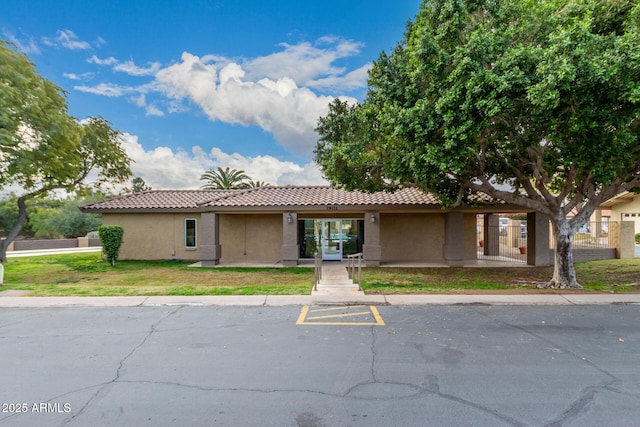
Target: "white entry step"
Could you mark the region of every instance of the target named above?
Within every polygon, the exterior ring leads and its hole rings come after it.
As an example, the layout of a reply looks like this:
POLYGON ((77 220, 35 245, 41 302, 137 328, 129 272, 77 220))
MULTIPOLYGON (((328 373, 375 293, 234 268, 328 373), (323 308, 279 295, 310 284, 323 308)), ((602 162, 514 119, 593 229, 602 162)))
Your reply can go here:
POLYGON ((312 290, 312 295, 316 296, 327 295, 363 296, 364 296, 364 292, 359 289, 358 285, 353 282, 348 276, 347 266, 347 262, 336 262, 326 261, 322 263, 322 278, 317 286, 317 290, 312 290))

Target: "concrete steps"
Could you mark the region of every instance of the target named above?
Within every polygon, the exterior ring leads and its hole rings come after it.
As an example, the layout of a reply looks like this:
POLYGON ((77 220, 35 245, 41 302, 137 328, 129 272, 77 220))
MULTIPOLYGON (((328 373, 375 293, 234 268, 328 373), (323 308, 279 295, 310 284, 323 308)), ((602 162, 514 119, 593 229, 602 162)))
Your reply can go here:
POLYGON ((357 285, 348 277, 347 262, 337 262, 326 261, 322 263, 322 278, 317 286, 317 290, 312 291, 313 296, 343 296, 347 297, 364 296, 364 292, 359 290, 357 285))

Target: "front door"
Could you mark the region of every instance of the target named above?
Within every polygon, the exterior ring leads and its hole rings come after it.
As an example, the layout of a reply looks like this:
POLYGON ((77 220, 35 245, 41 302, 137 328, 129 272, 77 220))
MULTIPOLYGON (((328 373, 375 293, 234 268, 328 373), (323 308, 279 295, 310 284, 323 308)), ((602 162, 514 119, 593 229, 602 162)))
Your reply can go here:
POLYGON ((343 251, 342 232, 342 220, 322 220, 322 233, 321 237, 322 257, 323 260, 341 260, 343 251))

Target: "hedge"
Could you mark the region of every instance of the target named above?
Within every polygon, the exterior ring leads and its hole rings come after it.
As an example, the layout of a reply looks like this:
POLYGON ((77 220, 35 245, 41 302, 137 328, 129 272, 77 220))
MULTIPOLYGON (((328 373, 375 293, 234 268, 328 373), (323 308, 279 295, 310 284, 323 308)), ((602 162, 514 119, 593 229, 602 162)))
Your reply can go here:
POLYGON ((119 226, 101 226, 97 229, 102 246, 104 255, 106 256, 107 261, 111 263, 112 266, 115 266, 116 261, 118 258, 119 251, 122 243, 124 231, 123 227, 119 226))

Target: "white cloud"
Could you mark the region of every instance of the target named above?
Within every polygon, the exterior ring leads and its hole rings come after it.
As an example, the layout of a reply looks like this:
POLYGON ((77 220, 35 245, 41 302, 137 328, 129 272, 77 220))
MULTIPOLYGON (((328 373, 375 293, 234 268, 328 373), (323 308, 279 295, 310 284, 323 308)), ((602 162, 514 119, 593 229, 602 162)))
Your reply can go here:
POLYGON ((132 165, 133 175, 143 178, 148 185, 155 189, 194 189, 199 188, 205 183, 200 181, 200 177, 207 169, 221 167, 243 170, 255 181, 264 181, 273 185, 327 185, 317 166, 312 163, 301 166, 289 161, 281 161, 271 156, 246 157, 237 153, 229 154, 215 147, 208 153, 198 146, 193 147, 191 153, 180 151, 175 152, 169 147, 158 147, 150 151, 145 150, 139 142, 137 136, 125 133, 122 138, 122 144, 127 153, 134 161, 132 165))
POLYGON ((317 95, 308 88, 298 86, 293 79, 285 77, 275 80, 268 78, 263 78, 258 81, 248 81, 244 79, 245 71, 239 64, 229 63, 218 71, 216 65, 207 63, 198 57, 186 52, 182 54, 182 62, 161 70, 155 77, 166 95, 175 99, 187 99, 199 106, 210 119, 230 123, 248 126, 255 125, 274 135, 275 139, 292 152, 296 154, 309 154, 317 139, 314 131, 319 117, 326 114, 333 97, 317 95))
POLYGON ((91 57, 87 59, 88 64, 89 63, 93 63, 99 65, 106 65, 104 66, 114 65, 118 63, 118 61, 115 57, 110 57, 103 59, 98 58, 96 55, 92 55, 91 57))
POLYGON ((142 67, 135 64, 133 60, 129 60, 124 62, 121 62, 114 57, 110 57, 102 59, 93 54, 92 56, 87 59, 87 63, 91 63, 104 66, 113 66, 113 71, 123 72, 131 76, 154 76, 161 68, 161 64, 158 62, 148 62, 146 67, 142 67))
POLYGON ((66 29, 64 30, 57 30, 57 38, 43 38, 43 42, 47 45, 52 46, 61 46, 67 49, 72 50, 86 50, 91 48, 91 44, 85 41, 79 40, 75 33, 70 30, 66 29))
POLYGON ((147 105, 145 108, 146 116, 164 116, 164 112, 157 107, 153 105, 147 105))
POLYGON ((82 92, 91 93, 98 95, 101 95, 109 97, 119 97, 127 94, 132 93, 138 92, 138 89, 133 87, 127 86, 123 86, 111 83, 104 83, 104 82, 94 86, 88 86, 84 85, 78 86, 74 86, 74 89, 78 90, 82 92))
POLYGON ((147 104, 145 94, 141 94, 138 96, 134 96, 129 99, 137 106, 145 109, 146 116, 164 116, 164 112, 154 105, 152 104, 147 104))
POLYGON ((144 94, 140 94, 139 96, 135 97, 131 97, 130 99, 133 103, 139 107, 145 107, 146 105, 146 98, 144 94))
POLYGON ((318 79, 309 82, 308 86, 313 88, 337 90, 335 89, 351 90, 364 87, 368 78, 368 73, 371 68, 372 64, 368 64, 344 75, 336 76, 336 75, 318 79))
MULTIPOLYGON (((164 68, 157 62, 148 63, 142 67, 131 61, 121 62, 112 57, 101 59, 94 55, 86 61, 99 65, 111 66, 114 70, 141 77, 154 75, 154 80, 136 87, 123 86, 107 82, 92 86, 76 86, 77 90, 105 96, 115 97, 134 94, 158 93, 166 97, 161 101, 168 113, 188 111, 189 106, 198 106, 211 120, 246 126, 257 126, 272 134, 279 143, 293 154, 309 156, 317 140, 315 129, 319 117, 326 114, 333 97, 315 93, 312 89, 319 89, 325 92, 360 88, 366 86, 367 74, 370 64, 349 72, 344 68, 333 65, 338 60, 359 54, 362 44, 333 37, 323 37, 315 43, 283 44, 281 52, 248 60, 233 60, 214 55, 197 56, 187 52, 183 53, 180 61, 164 68)), ((153 104, 144 99, 135 105, 145 109, 148 116, 165 114, 158 107, 158 103, 153 104)), ((354 98, 340 97, 355 102, 354 98)))
POLYGON ((278 185, 329 185, 329 182, 324 177, 320 168, 313 161, 302 166, 301 170, 296 171, 284 172, 279 178, 277 182, 278 185))
POLYGON ((161 69, 161 64, 157 62, 148 63, 148 68, 140 67, 134 64, 135 63, 131 60, 122 63, 118 63, 113 67, 114 71, 120 71, 132 76, 143 76, 154 75, 161 69))
MULTIPOLYGON (((302 43, 295 45, 282 44, 284 51, 253 59, 244 63, 249 79, 264 77, 272 79, 289 78, 304 86, 312 86, 316 78, 323 77, 336 77, 344 74, 345 69, 341 67, 335 67, 333 64, 336 60, 352 56, 358 53, 363 44, 347 40, 324 38, 319 40, 318 45, 325 46, 331 43, 332 45, 327 48, 320 48, 307 43, 302 43)), ((364 86, 366 79, 360 83, 364 86)))
POLYGON ((24 42, 20 41, 17 37, 12 34, 3 31, 3 36, 9 41, 14 44, 19 51, 25 54, 40 54, 40 50, 38 45, 34 38, 30 37, 28 40, 24 42))
POLYGON ((63 75, 67 78, 71 80, 90 80, 94 77, 94 73, 88 72, 80 74, 72 73, 63 73, 63 75))

